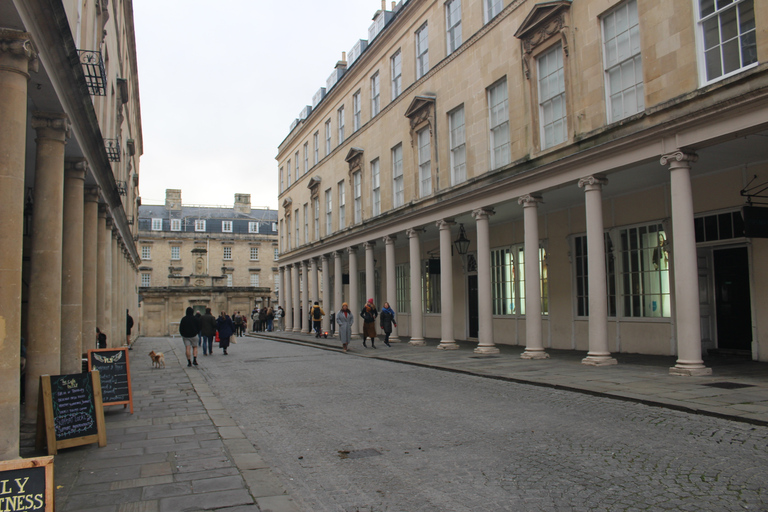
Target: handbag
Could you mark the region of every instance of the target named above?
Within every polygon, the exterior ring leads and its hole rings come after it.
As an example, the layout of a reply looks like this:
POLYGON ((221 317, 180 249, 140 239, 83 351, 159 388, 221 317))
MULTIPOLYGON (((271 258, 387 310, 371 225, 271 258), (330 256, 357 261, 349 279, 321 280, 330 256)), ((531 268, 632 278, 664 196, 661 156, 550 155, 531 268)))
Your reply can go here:
POLYGON ((235 335, 233 334, 230 338, 230 342, 231 344, 235 344, 237 343, 237 339, 235 335))

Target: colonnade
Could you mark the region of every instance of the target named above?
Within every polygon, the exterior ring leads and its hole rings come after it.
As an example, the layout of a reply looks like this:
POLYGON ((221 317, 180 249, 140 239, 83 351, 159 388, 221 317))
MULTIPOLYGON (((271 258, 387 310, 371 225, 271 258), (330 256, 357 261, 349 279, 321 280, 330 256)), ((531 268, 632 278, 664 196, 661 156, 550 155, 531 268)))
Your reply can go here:
MULTIPOLYGON (((712 373, 702 359, 698 304, 698 284, 690 170, 690 163, 695 161, 695 155, 679 151, 661 157, 661 165, 669 165, 674 248, 672 252, 678 352, 679 359, 669 373, 680 375, 699 375, 712 373)), ((367 297, 376 297, 374 258, 376 240, 366 240, 342 249, 290 261, 290 254, 279 269, 286 293, 279 298, 287 314, 287 330, 309 333, 309 321, 299 316, 308 313, 310 304, 318 300, 327 314, 339 310, 344 299, 342 275, 346 253, 349 280, 346 300, 352 313, 357 317, 365 299, 359 297, 358 246, 364 249, 365 291, 367 297), (321 294, 317 286, 318 258, 323 272, 323 288, 321 294), (331 257, 333 261, 334 297, 329 295, 331 257)), ((589 298, 589 351, 582 364, 596 366, 617 364, 609 349, 608 334, 608 305, 602 190, 609 182, 603 175, 591 175, 578 180, 578 186, 584 190, 588 244, 587 251, 589 298)), ((523 212, 525 269, 525 349, 520 358, 529 359, 549 358, 542 337, 542 306, 540 265, 529 263, 539 261, 539 205, 543 200, 543 193, 521 195, 517 200, 523 212)), ((481 207, 470 212, 476 223, 477 245, 478 314, 479 320, 477 354, 498 353, 493 330, 493 305, 491 266, 491 235, 490 218, 496 213, 492 207, 481 207)), ((441 299, 440 341, 437 349, 454 350, 458 348, 454 331, 454 275, 452 267, 452 254, 451 227, 456 224, 452 218, 438 219, 441 299)), ((424 230, 421 225, 403 229, 408 240, 408 261, 410 268, 410 345, 425 345, 424 328, 421 237, 424 230)), ((386 300, 395 306, 397 294, 395 244, 397 232, 383 237, 386 300)), ((361 321, 353 325, 353 337, 358 337, 362 331, 361 321)), ((392 340, 398 341, 397 328, 393 328, 392 340)), ((327 330, 327 316, 323 326, 327 330)))
POLYGON ((86 177, 91 172, 84 158, 66 158, 66 149, 71 130, 67 115, 60 112, 28 112, 27 88, 31 73, 37 67, 37 55, 28 33, 0 28, 0 196, 0 241, 0 380, 0 460, 18 457, 21 380, 23 375, 26 400, 23 417, 28 421, 36 420, 40 376, 81 372, 82 352, 95 346, 97 326, 107 334, 110 347, 124 345, 126 338, 126 309, 136 302, 135 276, 137 268, 124 239, 111 222, 109 207, 99 203, 101 193, 97 187, 86 187, 86 177), (25 154, 28 123, 35 132, 34 172, 28 172, 25 154), (22 375, 20 368, 23 336, 26 343, 26 366, 22 375), (34 175, 34 183, 25 183, 26 174, 34 175), (31 202, 25 190, 31 187, 31 202))

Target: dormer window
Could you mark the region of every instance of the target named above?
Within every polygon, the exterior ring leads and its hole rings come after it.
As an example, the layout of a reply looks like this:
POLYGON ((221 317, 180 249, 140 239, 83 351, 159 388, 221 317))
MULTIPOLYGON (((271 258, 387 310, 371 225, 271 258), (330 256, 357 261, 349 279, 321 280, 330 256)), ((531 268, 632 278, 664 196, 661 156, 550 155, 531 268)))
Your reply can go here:
POLYGON ((232 221, 222 221, 222 232, 228 233, 232 233, 232 221))
POLYGON ((206 230, 206 221, 201 219, 196 219, 195 222, 195 231, 198 232, 205 232, 206 230))
POLYGON ((162 231, 162 219, 160 218, 152 218, 151 223, 151 230, 154 231, 162 231))

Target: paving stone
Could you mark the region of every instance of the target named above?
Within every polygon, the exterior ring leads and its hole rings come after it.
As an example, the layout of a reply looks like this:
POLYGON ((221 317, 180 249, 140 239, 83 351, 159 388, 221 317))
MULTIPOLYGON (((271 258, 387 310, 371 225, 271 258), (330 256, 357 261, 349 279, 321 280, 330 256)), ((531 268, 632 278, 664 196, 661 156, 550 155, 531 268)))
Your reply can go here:
POLYGON ((229 507, 237 505, 242 505, 254 503, 253 499, 248 492, 242 489, 214 492, 160 499, 160 512, 177 512, 189 510, 213 510, 217 508, 229 507))

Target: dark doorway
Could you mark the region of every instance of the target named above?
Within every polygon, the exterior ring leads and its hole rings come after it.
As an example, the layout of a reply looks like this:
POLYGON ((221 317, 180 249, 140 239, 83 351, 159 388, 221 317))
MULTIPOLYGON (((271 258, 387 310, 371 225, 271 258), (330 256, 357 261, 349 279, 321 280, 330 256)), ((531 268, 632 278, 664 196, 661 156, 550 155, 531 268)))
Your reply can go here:
POLYGON ((714 250, 715 293, 718 345, 718 349, 746 351, 751 350, 752 335, 750 290, 749 277, 748 256, 746 248, 714 250))
POLYGON ((477 275, 467 275, 468 284, 467 288, 468 298, 467 302, 468 306, 468 313, 469 329, 468 336, 471 338, 478 338, 479 326, 478 299, 478 279, 477 275))

